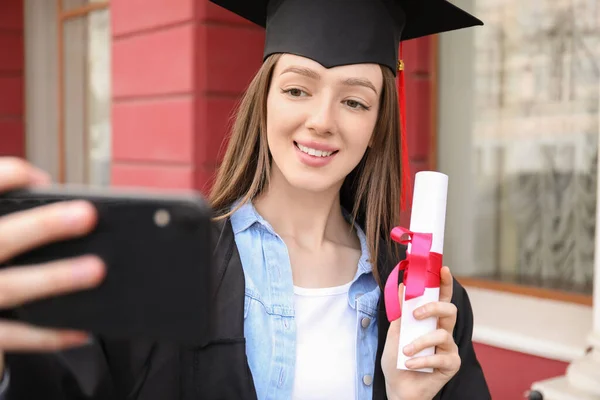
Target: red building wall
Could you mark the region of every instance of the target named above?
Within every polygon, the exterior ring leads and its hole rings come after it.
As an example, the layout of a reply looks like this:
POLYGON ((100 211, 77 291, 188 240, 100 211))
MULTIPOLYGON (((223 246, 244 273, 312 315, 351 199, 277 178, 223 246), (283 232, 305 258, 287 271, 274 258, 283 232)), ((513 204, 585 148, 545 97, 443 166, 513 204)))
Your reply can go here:
POLYGON ((25 152, 24 131, 24 73, 23 16, 23 4, 21 0, 0 1, 0 155, 24 156, 25 152))
POLYGON ((115 185, 138 185, 167 188, 186 188, 205 189, 209 183, 219 159, 218 154, 233 107, 261 63, 264 35, 261 30, 225 12, 206 0, 111 0, 113 43, 113 151, 112 180, 115 185))

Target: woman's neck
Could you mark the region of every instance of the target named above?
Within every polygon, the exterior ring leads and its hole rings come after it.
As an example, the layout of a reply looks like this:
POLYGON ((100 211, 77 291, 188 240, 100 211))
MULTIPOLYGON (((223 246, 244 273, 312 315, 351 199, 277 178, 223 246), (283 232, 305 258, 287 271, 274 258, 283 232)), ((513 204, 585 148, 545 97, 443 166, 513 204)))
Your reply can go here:
POLYGON ((349 227, 342 214, 339 195, 339 187, 333 187, 326 191, 316 192, 299 189, 291 186, 274 167, 269 186, 254 202, 254 206, 264 219, 268 221, 276 232, 284 238, 291 238, 300 246, 307 249, 318 250, 326 241, 349 245, 355 241, 351 234, 349 227))

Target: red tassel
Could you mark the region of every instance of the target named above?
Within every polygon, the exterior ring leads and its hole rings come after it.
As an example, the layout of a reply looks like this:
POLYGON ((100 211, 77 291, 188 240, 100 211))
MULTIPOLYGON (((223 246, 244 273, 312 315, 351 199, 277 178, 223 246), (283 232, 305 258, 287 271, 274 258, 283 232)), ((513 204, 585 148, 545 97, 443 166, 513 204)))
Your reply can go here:
POLYGON ((397 83, 398 87, 401 129, 400 136, 401 134, 401 210, 403 211, 407 210, 411 200, 412 195, 411 184, 411 178, 409 160, 409 156, 406 135, 406 106, 405 85, 404 68, 402 50, 402 42, 400 45, 400 59, 397 83))

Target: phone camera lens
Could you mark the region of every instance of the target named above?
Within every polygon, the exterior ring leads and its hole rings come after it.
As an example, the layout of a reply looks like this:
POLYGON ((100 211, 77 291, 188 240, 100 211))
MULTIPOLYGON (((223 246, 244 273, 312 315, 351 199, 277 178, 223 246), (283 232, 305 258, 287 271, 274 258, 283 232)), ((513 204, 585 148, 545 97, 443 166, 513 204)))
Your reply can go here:
POLYGON ((168 225, 170 221, 170 216, 169 212, 163 209, 162 209, 155 211, 154 217, 154 221, 156 225, 160 227, 164 227, 168 225))

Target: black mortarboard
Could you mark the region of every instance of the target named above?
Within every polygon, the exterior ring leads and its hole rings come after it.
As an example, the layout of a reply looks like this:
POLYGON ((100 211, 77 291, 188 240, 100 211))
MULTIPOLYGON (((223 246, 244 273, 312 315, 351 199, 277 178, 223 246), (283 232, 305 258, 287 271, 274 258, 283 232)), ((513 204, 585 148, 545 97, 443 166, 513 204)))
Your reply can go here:
POLYGON ((409 203, 410 191, 410 179, 408 153, 406 142, 406 126, 403 63, 398 57, 400 42, 429 35, 484 24, 480 20, 446 0, 209 0, 214 3, 248 20, 266 28, 266 38, 263 58, 275 53, 289 53, 312 59, 327 68, 358 63, 375 63, 389 67, 395 75, 401 70, 397 81, 400 101, 401 127, 402 198, 402 210, 409 203))
POLYGON ((264 52, 264 58, 274 53, 291 53, 312 59, 326 67, 331 67, 359 63, 376 63, 387 66, 396 74, 398 62, 398 48, 401 41, 482 24, 480 20, 445 0, 210 0, 246 19, 266 28, 266 38, 264 52))

